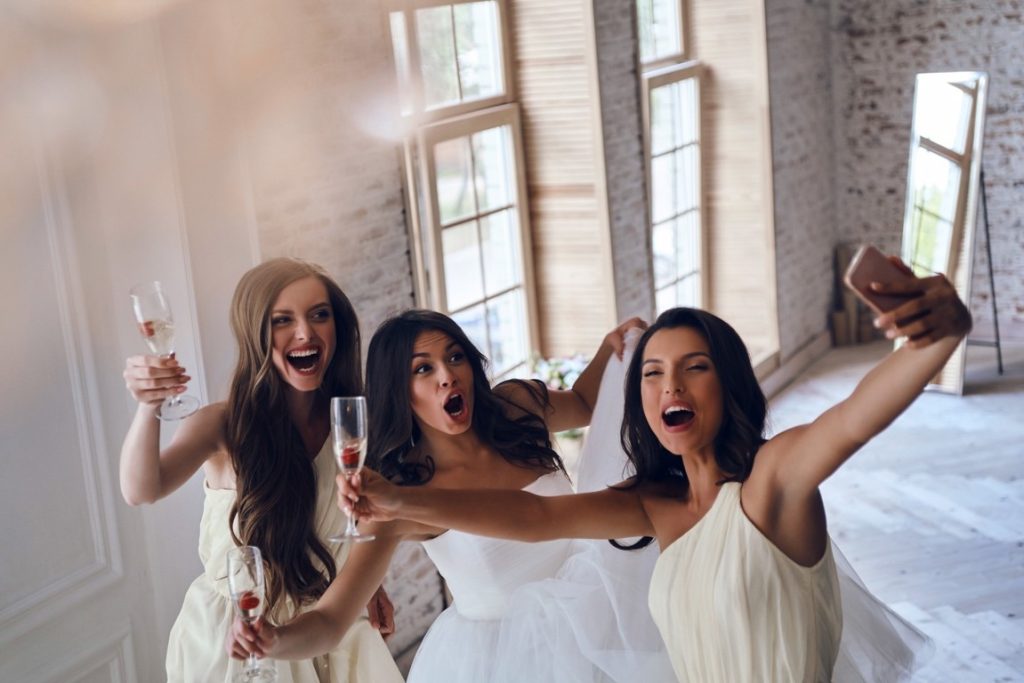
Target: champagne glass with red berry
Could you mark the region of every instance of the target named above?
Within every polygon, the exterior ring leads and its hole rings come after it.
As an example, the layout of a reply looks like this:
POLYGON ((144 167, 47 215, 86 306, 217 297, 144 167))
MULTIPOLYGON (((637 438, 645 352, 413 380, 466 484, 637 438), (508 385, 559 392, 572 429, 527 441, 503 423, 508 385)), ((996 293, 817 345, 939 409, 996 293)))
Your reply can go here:
MULTIPOLYGON (((130 295, 139 331, 151 352, 163 358, 170 358, 174 352, 174 323, 169 302, 159 281, 139 283, 130 289, 130 295)), ((186 395, 166 398, 157 410, 157 418, 166 421, 180 420, 194 413, 199 408, 199 401, 194 397, 186 395)))
MULTIPOLYGON (((353 397, 332 397, 331 403, 332 443, 340 471, 346 478, 359 473, 365 461, 367 444, 367 412, 365 396, 355 396, 353 397)), ((340 535, 328 539, 335 542, 352 541, 358 542, 374 540, 375 536, 368 534, 362 534, 357 530, 355 515, 349 513, 345 531, 340 535)))
MULTIPOLYGON (((242 621, 252 624, 263 615, 265 599, 265 585, 263 560, 259 548, 252 546, 242 546, 230 549, 227 556, 227 576, 229 591, 236 614, 242 621)), ((242 671, 235 675, 232 680, 235 683, 272 682, 277 680, 277 673, 272 664, 265 664, 258 659, 255 654, 250 654, 242 671)))

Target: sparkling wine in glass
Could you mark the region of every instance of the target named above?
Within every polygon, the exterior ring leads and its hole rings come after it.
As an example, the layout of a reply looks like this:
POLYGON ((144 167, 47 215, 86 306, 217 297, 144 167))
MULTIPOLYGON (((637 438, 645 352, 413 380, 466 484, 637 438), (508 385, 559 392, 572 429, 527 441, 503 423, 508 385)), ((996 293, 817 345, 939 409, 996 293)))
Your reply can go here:
MULTIPOLYGON (((243 546, 230 549, 227 556, 227 575, 229 592, 233 603, 236 615, 242 620, 251 624, 263 615, 265 600, 265 586, 263 562, 259 548, 252 546, 243 546)), ((262 662, 254 654, 250 654, 242 671, 232 678, 233 683, 268 682, 277 681, 277 672, 271 663, 262 662)))
MULTIPOLYGON (((153 281, 138 284, 131 288, 130 293, 134 313, 140 334, 152 353, 163 358, 169 358, 174 352, 174 323, 169 302, 159 281, 153 281)), ((194 413, 199 408, 199 401, 191 395, 167 397, 158 408, 157 417, 165 421, 179 420, 194 413)))
MULTIPOLYGON (((365 396, 333 397, 331 402, 332 445, 341 473, 347 477, 359 473, 365 461, 367 442, 367 412, 365 396)), ((335 542, 354 541, 367 541, 374 540, 375 536, 361 533, 357 530, 355 516, 349 514, 345 531, 340 535, 328 538, 335 542)))

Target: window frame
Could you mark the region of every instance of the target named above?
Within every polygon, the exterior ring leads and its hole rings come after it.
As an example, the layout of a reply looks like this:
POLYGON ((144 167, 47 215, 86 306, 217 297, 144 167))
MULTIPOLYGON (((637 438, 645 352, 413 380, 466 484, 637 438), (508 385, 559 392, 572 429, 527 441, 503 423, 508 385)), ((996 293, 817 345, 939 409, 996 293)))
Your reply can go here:
MULTIPOLYGON (((539 349, 539 332, 530 229, 521 118, 518 105, 513 103, 463 115, 421 127, 416 134, 418 160, 413 161, 419 171, 418 183, 422 190, 419 194, 423 200, 423 220, 418 221, 414 243, 420 252, 414 264, 415 280, 427 290, 420 293, 420 298, 439 311, 451 316, 452 310, 448 307, 445 279, 445 268, 442 244, 442 226, 437 193, 434 148, 437 144, 506 125, 510 128, 515 167, 513 175, 516 216, 519 228, 519 241, 526 320, 528 327, 526 338, 528 356, 523 360, 528 363, 529 355, 539 349)), ((463 309, 497 298, 487 295, 486 290, 483 298, 459 309, 463 309)), ((490 348, 481 350, 489 353, 490 348)))
POLYGON ((637 14, 638 61, 643 72, 658 70, 662 68, 691 61, 690 53, 689 18, 689 2, 685 0, 675 0, 678 10, 680 38, 680 52, 665 55, 645 62, 640 54, 639 46, 640 36, 639 16, 637 14))
POLYGON ((465 101, 428 110, 424 105, 423 80, 418 38, 416 30, 415 14, 417 10, 474 3, 482 0, 388 0, 383 7, 388 23, 388 31, 394 51, 394 42, 390 27, 391 13, 401 13, 404 18, 406 45, 408 52, 408 73, 398 75, 398 87, 408 86, 412 91, 413 113, 402 115, 403 119, 410 120, 415 128, 491 107, 513 103, 516 97, 510 40, 508 0, 492 0, 497 5, 498 35, 500 43, 501 69, 504 90, 502 94, 465 101))
POLYGON ((699 245, 700 253, 697 260, 699 265, 700 298, 696 305, 701 308, 706 308, 708 300, 709 277, 708 268, 709 255, 707 247, 708 233, 704 184, 704 146, 702 138, 702 86, 707 70, 703 64, 694 60, 644 71, 641 76, 643 135, 646 183, 648 188, 647 258, 650 265, 650 286, 654 301, 655 310, 657 314, 657 295, 658 289, 654 271, 653 158, 651 119, 651 98, 655 89, 690 79, 695 80, 697 101, 696 141, 697 151, 697 188, 699 224, 699 245))

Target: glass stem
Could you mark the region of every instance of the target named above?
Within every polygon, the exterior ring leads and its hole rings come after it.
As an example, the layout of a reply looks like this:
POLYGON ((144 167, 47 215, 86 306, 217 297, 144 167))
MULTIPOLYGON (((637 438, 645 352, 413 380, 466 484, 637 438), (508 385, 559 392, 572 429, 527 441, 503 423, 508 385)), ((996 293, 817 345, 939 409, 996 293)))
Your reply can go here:
POLYGON ((344 533, 345 536, 352 536, 358 534, 356 523, 356 518, 354 514, 348 514, 347 517, 347 522, 346 529, 344 533))
POLYGON ((246 671, 254 671, 258 670, 259 666, 259 662, 257 657, 254 653, 250 653, 246 663, 246 671))
MULTIPOLYGON (((182 402, 179 396, 175 395, 165 399, 165 403, 170 406, 177 406, 182 402)), ((161 359, 169 359, 173 357, 173 353, 160 356, 161 359)))

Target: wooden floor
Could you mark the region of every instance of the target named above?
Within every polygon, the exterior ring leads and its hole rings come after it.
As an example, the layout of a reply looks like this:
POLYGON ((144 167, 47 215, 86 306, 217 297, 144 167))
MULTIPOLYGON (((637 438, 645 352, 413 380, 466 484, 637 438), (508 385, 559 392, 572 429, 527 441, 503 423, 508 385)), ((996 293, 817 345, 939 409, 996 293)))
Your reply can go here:
MULTIPOLYGON (((969 346, 966 393, 963 397, 927 392, 909 410, 853 458, 823 486, 831 535, 870 589, 933 639, 936 652, 912 680, 922 682, 1024 681, 1024 345, 1004 349, 1005 375, 996 375, 993 349, 969 346)), ((869 368, 889 350, 886 344, 834 349, 771 402, 770 418, 774 432, 810 420, 847 395, 869 368)))

